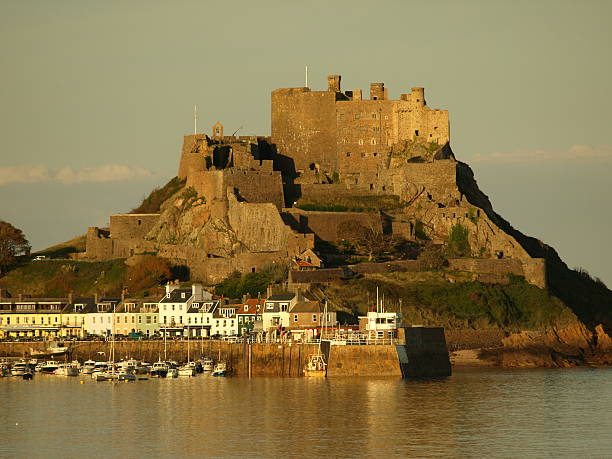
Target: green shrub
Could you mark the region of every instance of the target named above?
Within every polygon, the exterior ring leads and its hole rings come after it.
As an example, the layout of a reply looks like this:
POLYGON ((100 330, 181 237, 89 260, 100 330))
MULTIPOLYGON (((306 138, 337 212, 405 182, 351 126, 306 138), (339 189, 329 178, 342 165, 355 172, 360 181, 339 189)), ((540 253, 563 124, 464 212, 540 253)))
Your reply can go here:
POLYGON ((452 226, 447 240, 447 254, 449 258, 454 258, 467 257, 471 256, 471 250, 469 242, 469 234, 468 229, 459 223, 452 226))

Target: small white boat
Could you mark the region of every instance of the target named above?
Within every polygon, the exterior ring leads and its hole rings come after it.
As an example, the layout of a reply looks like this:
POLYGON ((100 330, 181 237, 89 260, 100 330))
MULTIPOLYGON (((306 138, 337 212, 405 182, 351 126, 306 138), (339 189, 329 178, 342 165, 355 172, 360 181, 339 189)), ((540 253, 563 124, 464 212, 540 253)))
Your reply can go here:
POLYGON ((324 359, 324 355, 320 352, 310 355, 308 363, 305 366, 303 371, 305 377, 326 377, 326 367, 327 365, 324 359))
POLYGON ((178 368, 178 375, 181 376, 195 376, 197 372, 196 371, 196 363, 194 362, 187 362, 186 364, 178 368))
POLYGON ((201 360, 202 368, 204 372, 212 372, 214 369, 214 363, 212 359, 208 357, 205 358, 201 360))
POLYGON ((96 362, 92 360, 88 360, 86 361, 85 361, 81 369, 81 373, 84 374, 92 374, 95 368, 96 362))
POLYGON ((169 378, 174 378, 178 377, 179 373, 179 370, 175 368, 169 368, 166 377, 169 378))
POLYGON ((223 361, 219 361, 214 367, 212 374, 212 376, 220 377, 224 377, 227 376, 227 364, 223 361))
POLYGON ((31 371, 31 369, 29 365, 26 361, 19 361, 12 365, 11 370, 11 375, 14 376, 22 376, 26 373, 30 371, 31 371))
POLYGON ((55 375, 66 376, 78 376, 79 372, 79 367, 73 363, 69 363, 67 364, 61 364, 54 372, 55 375))
POLYGON ((112 376, 105 371, 94 371, 91 375, 92 379, 95 381, 107 381, 112 379, 112 376))
POLYGON ((126 369, 119 369, 117 375, 117 376, 118 381, 136 381, 136 377, 133 372, 130 371, 126 369))
POLYGON ((165 362, 159 361, 154 363, 151 369, 150 374, 151 377, 156 377, 165 378, 167 375, 169 369, 167 364, 165 362))

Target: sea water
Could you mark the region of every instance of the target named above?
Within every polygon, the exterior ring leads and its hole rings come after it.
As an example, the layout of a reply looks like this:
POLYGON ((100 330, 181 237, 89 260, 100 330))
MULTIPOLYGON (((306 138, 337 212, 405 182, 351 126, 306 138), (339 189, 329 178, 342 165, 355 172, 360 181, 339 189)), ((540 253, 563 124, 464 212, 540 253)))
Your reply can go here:
POLYGON ((203 375, 192 378, 156 379, 127 383, 95 382, 88 377, 68 377, 38 375, 30 382, 14 377, 0 379, 0 457, 7 457, 315 457, 566 457, 612 457, 612 368, 560 370, 503 370, 493 369, 455 370, 452 377, 438 380, 407 381, 395 378, 340 378, 318 379, 296 378, 219 378, 203 375))

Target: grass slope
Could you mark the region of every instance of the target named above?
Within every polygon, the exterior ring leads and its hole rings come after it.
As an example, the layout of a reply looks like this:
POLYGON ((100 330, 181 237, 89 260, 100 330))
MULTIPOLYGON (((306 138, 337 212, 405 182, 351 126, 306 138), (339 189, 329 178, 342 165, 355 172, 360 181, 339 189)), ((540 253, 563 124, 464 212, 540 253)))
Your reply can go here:
POLYGON ((74 291, 77 295, 92 295, 96 293, 111 295, 120 295, 122 286, 128 269, 122 258, 103 262, 92 262, 61 260, 52 260, 27 263, 13 269, 7 275, 0 279, 0 287, 9 291, 14 297, 20 293, 28 294, 32 296, 43 297, 65 297, 70 291, 74 291))
POLYGON ((327 288, 325 292, 332 303, 358 314, 362 314, 375 305, 376 290, 378 286, 380 299, 384 296, 387 310, 402 312, 405 324, 419 324, 427 326, 442 326, 453 329, 473 328, 478 329, 496 329, 509 331, 520 330, 544 330, 554 326, 564 326, 576 321, 576 317, 563 302, 546 291, 530 284, 520 277, 515 277, 507 284, 486 284, 478 282, 447 282, 437 279, 436 273, 432 272, 431 278, 423 277, 418 282, 408 278, 402 272, 383 275, 371 275, 335 284, 327 288))

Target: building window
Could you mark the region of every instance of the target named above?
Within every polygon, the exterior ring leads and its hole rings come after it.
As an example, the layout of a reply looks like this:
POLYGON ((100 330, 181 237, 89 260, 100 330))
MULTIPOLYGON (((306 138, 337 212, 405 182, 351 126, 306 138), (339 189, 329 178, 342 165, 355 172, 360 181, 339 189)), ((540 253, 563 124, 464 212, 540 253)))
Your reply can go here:
POLYGON ((157 323, 157 316, 153 316, 153 323, 157 323))
POLYGON ((139 316, 138 319, 138 323, 141 324, 142 322, 142 316, 139 316))
POLYGON ((185 292, 181 293, 181 298, 184 299, 185 297, 185 293, 183 293, 185 292))
POLYGON ((294 314, 294 322, 298 322, 298 315, 296 314, 294 314))
POLYGON ((313 314, 312 317, 313 322, 317 322, 317 315, 315 314, 313 314))

